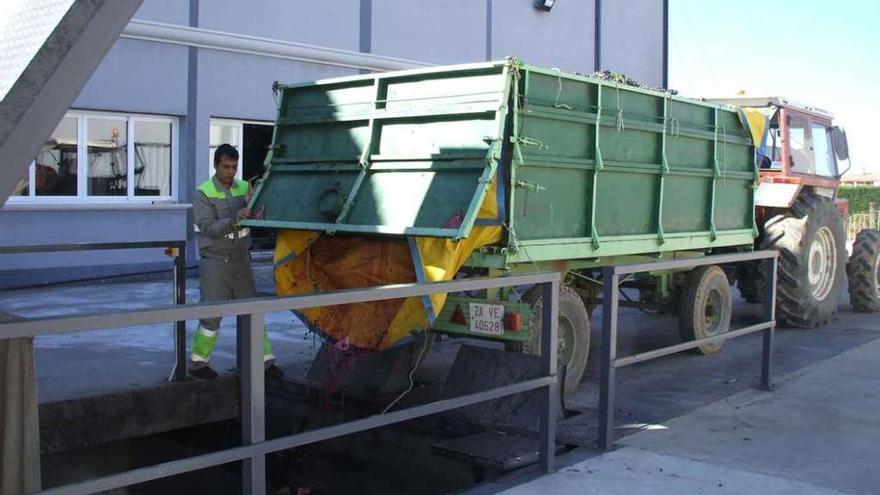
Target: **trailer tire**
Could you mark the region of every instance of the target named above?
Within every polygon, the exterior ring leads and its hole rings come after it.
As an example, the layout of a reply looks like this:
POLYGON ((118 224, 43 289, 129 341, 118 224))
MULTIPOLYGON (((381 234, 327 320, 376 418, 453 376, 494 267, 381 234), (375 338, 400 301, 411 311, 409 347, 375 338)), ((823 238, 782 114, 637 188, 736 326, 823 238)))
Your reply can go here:
MULTIPOLYGON (((582 298, 575 290, 567 286, 561 286, 559 296, 559 315, 558 332, 560 343, 559 362, 565 365, 564 388, 563 397, 571 397, 586 371, 590 346, 590 319, 582 298)), ((522 302, 531 305, 532 313, 530 324, 530 339, 525 342, 508 344, 507 349, 513 351, 536 355, 541 355, 542 301, 542 288, 537 286, 528 290, 522 297, 522 302)))
POLYGON ((777 320, 784 325, 807 328, 814 328, 827 323, 834 317, 843 288, 845 267, 847 260, 845 245, 846 236, 842 218, 834 204, 829 200, 813 195, 804 195, 796 199, 790 211, 772 217, 765 225, 761 245, 762 249, 775 249, 780 253, 777 269, 777 320))
MULTIPOLYGON (((681 339, 686 342, 722 334, 729 331, 732 312, 732 297, 728 277, 720 267, 712 265, 699 267, 691 271, 688 275, 679 314, 679 328, 681 339)), ((725 342, 706 344, 695 350, 707 356, 719 352, 725 342)))
POLYGON ((858 233, 854 242, 852 255, 847 265, 847 271, 849 282, 849 288, 850 302, 854 310, 858 312, 880 312, 880 231, 872 229, 865 229, 858 233))

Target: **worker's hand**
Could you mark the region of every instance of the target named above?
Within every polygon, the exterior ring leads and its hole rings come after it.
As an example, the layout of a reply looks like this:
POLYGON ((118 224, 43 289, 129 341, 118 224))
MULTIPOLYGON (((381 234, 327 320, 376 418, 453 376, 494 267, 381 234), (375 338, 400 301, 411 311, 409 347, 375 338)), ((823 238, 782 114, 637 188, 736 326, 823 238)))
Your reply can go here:
POLYGON ((238 220, 242 220, 251 218, 251 211, 248 207, 244 207, 244 208, 239 209, 237 213, 237 218, 238 220))

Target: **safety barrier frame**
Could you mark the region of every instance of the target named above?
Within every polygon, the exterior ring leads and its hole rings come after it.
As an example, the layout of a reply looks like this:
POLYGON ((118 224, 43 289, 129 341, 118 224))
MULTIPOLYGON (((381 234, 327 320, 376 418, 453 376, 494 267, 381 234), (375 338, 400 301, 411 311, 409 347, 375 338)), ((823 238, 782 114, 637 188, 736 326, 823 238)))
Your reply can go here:
POLYGON ((602 334, 598 445, 599 449, 606 451, 613 449, 614 439, 613 422, 615 394, 615 369, 710 344, 715 343, 761 331, 763 335, 761 374, 761 387, 768 391, 772 389, 771 376, 772 350, 775 325, 776 273, 778 250, 766 250, 713 255, 703 257, 608 266, 603 268, 602 334), (761 260, 764 279, 763 322, 715 336, 700 339, 620 358, 617 357, 617 321, 619 305, 619 288, 622 276, 639 273, 669 270, 688 270, 699 266, 731 264, 761 260))
POLYGON ((266 494, 266 454, 368 430, 528 391, 542 389, 539 436, 539 463, 548 474, 554 471, 556 421, 559 398, 557 375, 557 327, 560 274, 553 272, 490 278, 475 278, 423 284, 403 284, 285 297, 259 298, 232 301, 172 306, 154 309, 130 310, 75 316, 39 318, 0 324, 0 339, 111 329, 171 321, 184 321, 236 315, 240 360, 240 394, 242 417, 241 446, 163 463, 44 490, 42 494, 83 494, 104 491, 242 460, 243 493, 258 495, 266 494), (265 436, 265 390, 262 349, 265 313, 280 311, 302 310, 307 308, 425 296, 432 294, 492 289, 523 285, 542 286, 542 376, 532 379, 487 390, 269 440, 265 436))
MULTIPOLYGON (((186 240, 171 240, 167 241, 128 241, 97 243, 74 243, 0 246, 0 255, 7 254, 21 254, 57 252, 138 249, 148 249, 165 248, 173 259, 173 298, 172 302, 176 305, 186 304, 186 240)), ((168 379, 170 381, 183 381, 186 377, 186 321, 174 321, 173 325, 174 329, 174 352, 175 356, 174 365, 168 379)))

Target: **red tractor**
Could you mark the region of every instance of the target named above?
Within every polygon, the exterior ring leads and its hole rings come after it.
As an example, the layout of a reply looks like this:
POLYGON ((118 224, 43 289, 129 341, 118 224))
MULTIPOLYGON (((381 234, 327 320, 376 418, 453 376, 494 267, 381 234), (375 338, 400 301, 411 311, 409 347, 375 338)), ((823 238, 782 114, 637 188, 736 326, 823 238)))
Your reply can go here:
MULTIPOLYGON (((845 220, 848 212, 848 201, 836 197, 841 175, 838 164, 850 158, 845 132, 833 124, 832 115, 824 110, 795 103, 780 97, 765 98, 740 98, 716 100, 739 106, 751 126, 756 145, 760 179, 756 194, 756 221, 759 231, 756 248, 780 250, 777 290, 777 320, 782 324, 800 327, 815 327, 825 324, 835 315, 844 284, 845 270, 849 277, 850 301, 855 310, 869 312, 880 311, 880 287, 877 282, 880 271, 880 232, 873 230, 860 231, 854 243, 852 255, 847 261, 845 220)), ((739 290, 747 301, 758 302, 762 296, 762 279, 757 266, 744 266, 738 270, 736 278, 739 290)))

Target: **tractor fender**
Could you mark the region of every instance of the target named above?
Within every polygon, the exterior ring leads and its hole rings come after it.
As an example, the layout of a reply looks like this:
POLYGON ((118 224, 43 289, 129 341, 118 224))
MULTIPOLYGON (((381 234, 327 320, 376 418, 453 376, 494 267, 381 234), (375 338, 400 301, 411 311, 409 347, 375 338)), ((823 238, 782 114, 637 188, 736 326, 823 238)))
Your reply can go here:
POLYGON ((801 184, 760 182, 757 187, 755 197, 755 205, 760 207, 787 208, 791 207, 798 196, 803 186, 801 184))

